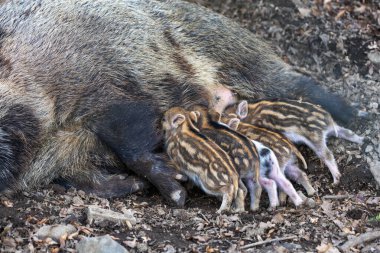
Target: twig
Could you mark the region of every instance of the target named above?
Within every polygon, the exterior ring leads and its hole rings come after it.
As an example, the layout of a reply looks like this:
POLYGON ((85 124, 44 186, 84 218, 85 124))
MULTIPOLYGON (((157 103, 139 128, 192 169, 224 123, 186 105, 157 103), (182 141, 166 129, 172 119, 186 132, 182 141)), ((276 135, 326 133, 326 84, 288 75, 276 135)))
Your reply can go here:
POLYGON ((322 197, 322 199, 327 200, 331 199, 332 200, 337 200, 350 198, 354 197, 354 195, 350 195, 347 194, 343 195, 327 195, 322 197))
POLYGON ((210 222, 204 214, 200 212, 199 214, 203 217, 202 218, 208 223, 206 224, 210 224, 210 222))
POLYGON ((275 242, 287 240, 295 239, 298 237, 294 235, 292 236, 290 236, 281 238, 277 238, 263 241, 250 244, 248 244, 244 246, 240 247, 240 249, 246 249, 270 243, 275 242))
POLYGON ((360 244, 363 243, 374 240, 378 238, 380 238, 380 231, 371 231, 373 232, 368 232, 361 235, 348 241, 340 247, 343 252, 347 252, 351 249, 350 248, 360 244))

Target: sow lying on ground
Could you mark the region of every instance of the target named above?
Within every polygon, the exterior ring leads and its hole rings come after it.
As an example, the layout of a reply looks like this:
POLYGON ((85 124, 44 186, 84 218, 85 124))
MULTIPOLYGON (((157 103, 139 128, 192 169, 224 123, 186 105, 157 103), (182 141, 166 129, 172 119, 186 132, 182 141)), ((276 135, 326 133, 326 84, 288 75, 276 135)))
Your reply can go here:
POLYGON ((170 165, 161 147, 162 131, 160 123, 164 112, 175 105, 187 108, 196 104, 203 104, 220 112, 234 100, 227 92, 232 91, 248 101, 269 97, 296 99, 300 96, 322 106, 341 120, 351 120, 356 112, 343 99, 326 91, 310 78, 298 73, 276 56, 272 49, 253 34, 232 21, 200 6, 176 0, 170 1, 79 0, 73 1, 28 0, 22 1, 0 1, 0 191, 26 189, 43 185, 55 180, 105 196, 119 196, 143 189, 150 181, 165 198, 181 205, 185 203, 186 193, 178 180, 184 179, 170 165), (114 173, 131 173, 138 175, 123 180, 108 176, 114 173))

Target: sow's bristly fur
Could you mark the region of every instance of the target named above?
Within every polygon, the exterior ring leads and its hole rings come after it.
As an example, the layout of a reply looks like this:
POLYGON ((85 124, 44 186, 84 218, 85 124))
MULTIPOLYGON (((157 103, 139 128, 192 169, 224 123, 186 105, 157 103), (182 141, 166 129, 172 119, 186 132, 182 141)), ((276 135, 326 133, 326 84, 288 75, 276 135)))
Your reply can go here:
MULTIPOLYGON (((2 189, 12 185, 16 187, 30 187, 46 183, 58 177, 77 182, 99 182, 103 177, 104 167, 123 168, 123 163, 129 165, 125 158, 137 160, 129 154, 134 150, 112 140, 107 142, 107 137, 96 131, 111 126, 100 122, 114 119, 114 115, 107 116, 107 112, 114 113, 113 106, 134 101, 152 105, 152 111, 158 111, 156 118, 151 119, 125 118, 117 122, 118 126, 105 130, 113 136, 125 125, 141 120, 153 126, 164 111, 173 106, 189 107, 195 104, 206 104, 210 99, 208 92, 214 87, 221 84, 234 90, 242 97, 251 100, 264 97, 303 97, 326 107, 333 115, 343 120, 351 118, 353 111, 342 99, 324 90, 311 79, 295 72, 278 58, 270 47, 234 22, 205 8, 181 1, 115 0, 104 1, 98 0, 37 0, 15 1, 6 0, 0 2, 0 122, 0 184, 2 189), (17 104, 25 109, 24 116, 7 120, 17 104)), ((145 152, 151 152, 151 146, 145 152)))

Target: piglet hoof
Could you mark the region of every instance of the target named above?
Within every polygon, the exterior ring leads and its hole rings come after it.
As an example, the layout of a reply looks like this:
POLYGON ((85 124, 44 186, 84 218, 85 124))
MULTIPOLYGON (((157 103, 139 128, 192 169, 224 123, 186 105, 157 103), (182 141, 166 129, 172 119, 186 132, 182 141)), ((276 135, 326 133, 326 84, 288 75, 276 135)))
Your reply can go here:
POLYGON ((340 176, 339 178, 335 178, 332 184, 333 187, 337 186, 338 184, 339 186, 340 180, 340 176))
POLYGON ((231 212, 236 213, 242 213, 246 211, 245 208, 235 208, 231 210, 233 211, 231 212))
POLYGON ((299 198, 300 196, 300 201, 295 201, 294 203, 296 207, 298 207, 302 205, 303 204, 305 204, 308 198, 306 197, 302 191, 297 191, 299 198))
POLYGON ((316 202, 311 198, 309 198, 304 202, 307 207, 310 208, 315 208, 316 206, 316 202))
POLYGON ((238 213, 245 212, 245 207, 243 203, 242 205, 238 205, 234 206, 231 208, 232 212, 238 213))
POLYGON ((219 215, 224 214, 222 213, 227 213, 231 210, 225 208, 221 208, 219 209, 215 212, 219 215))
POLYGON ((280 200, 280 206, 285 206, 287 202, 287 198, 283 198, 285 199, 280 200))
POLYGON ((314 196, 316 192, 317 191, 313 188, 307 190, 307 194, 310 198, 310 196, 314 196))
POLYGON ((335 186, 339 184, 340 183, 340 179, 342 175, 340 172, 338 172, 334 174, 333 177, 333 184, 331 185, 335 186))
POLYGON ((277 208, 277 206, 269 206, 267 209, 268 212, 272 212, 276 210, 277 208))
POLYGON ((294 205, 297 207, 299 207, 303 205, 305 201, 301 199, 298 199, 294 201, 294 205))
POLYGON ((366 139, 366 138, 362 136, 358 136, 357 140, 356 138, 356 143, 359 143, 357 144, 362 145, 366 139))
POLYGON ((285 206, 287 202, 287 195, 282 192, 279 194, 279 202, 281 206, 285 206))
POLYGON ((297 192, 301 198, 303 202, 302 201, 302 206, 304 206, 310 208, 315 208, 316 204, 316 203, 312 198, 308 198, 302 193, 304 192, 299 191, 297 192))
POLYGON ((251 205, 250 210, 254 212, 258 211, 260 207, 258 206, 252 206, 251 205))

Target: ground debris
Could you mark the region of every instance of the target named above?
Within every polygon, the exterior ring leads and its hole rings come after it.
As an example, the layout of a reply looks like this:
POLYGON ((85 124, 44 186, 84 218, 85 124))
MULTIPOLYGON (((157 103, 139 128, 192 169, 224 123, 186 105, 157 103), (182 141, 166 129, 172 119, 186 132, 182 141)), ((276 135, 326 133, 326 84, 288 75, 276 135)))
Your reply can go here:
POLYGON ((343 252, 349 252, 351 249, 352 248, 360 244, 363 244, 374 240, 380 238, 380 231, 372 231, 360 235, 360 236, 353 238, 352 238, 340 247, 343 252))
POLYGON ((133 213, 125 211, 125 213, 121 213, 115 212, 111 210, 101 208, 97 206, 88 206, 87 211, 87 222, 90 224, 94 223, 93 222, 97 223, 106 221, 110 221, 122 225, 120 224, 125 224, 129 227, 132 225, 136 225, 137 221, 137 220, 133 215, 133 213))
POLYGON ((122 246, 114 240, 108 235, 103 236, 88 238, 84 238, 78 243, 76 248, 78 252, 79 253, 86 253, 90 252, 95 253, 127 253, 128 251, 122 246))

